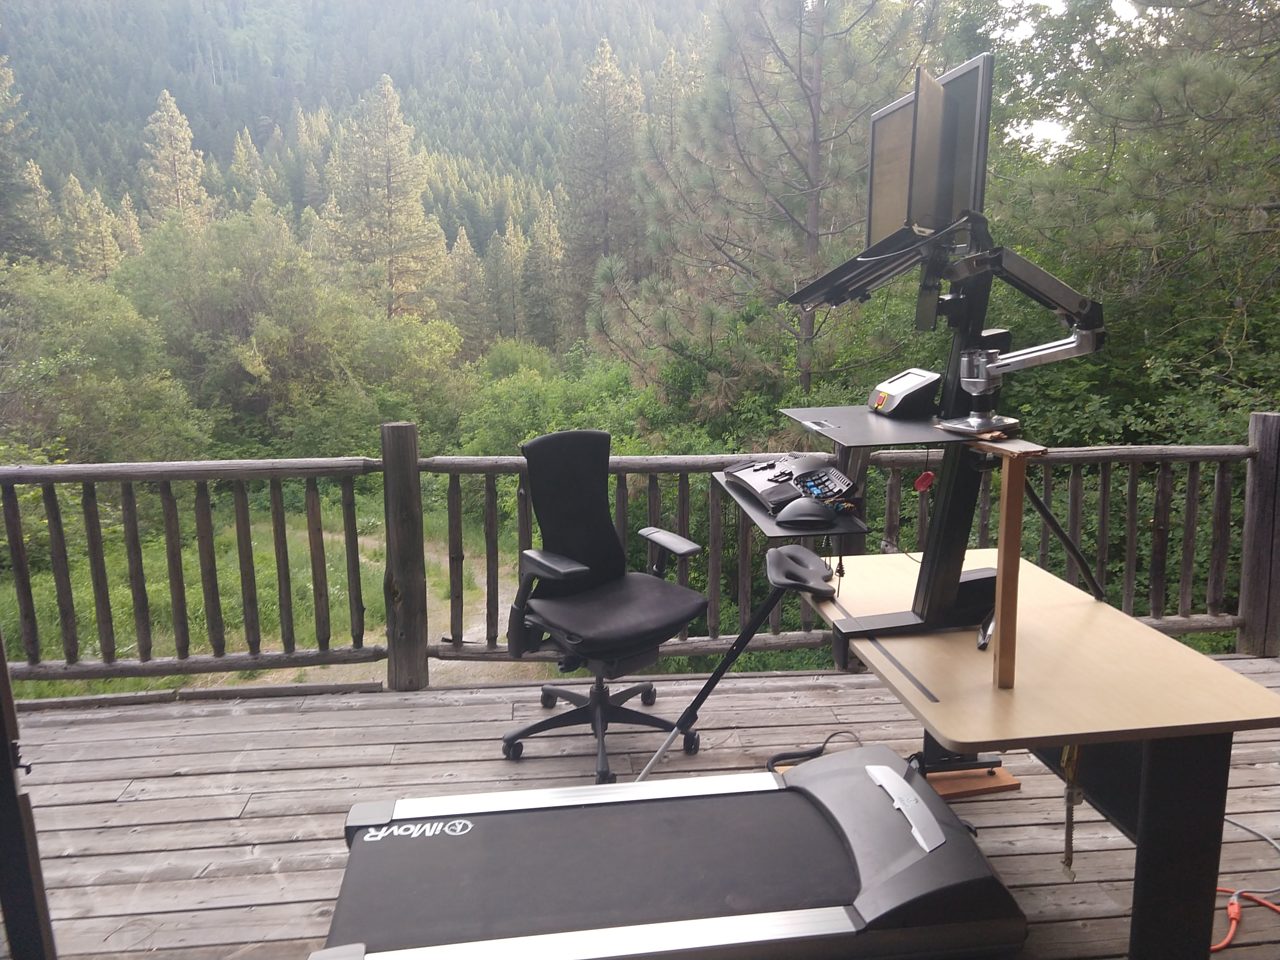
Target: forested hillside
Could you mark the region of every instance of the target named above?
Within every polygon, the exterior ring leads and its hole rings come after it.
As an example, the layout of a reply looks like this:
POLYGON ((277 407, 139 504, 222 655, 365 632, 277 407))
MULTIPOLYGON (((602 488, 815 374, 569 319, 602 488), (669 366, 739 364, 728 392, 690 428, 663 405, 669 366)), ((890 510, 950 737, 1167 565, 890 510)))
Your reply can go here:
POLYGON ((190 122, 194 147, 204 153, 212 188, 235 159, 238 139, 246 132, 279 179, 274 196, 301 208, 324 202, 320 182, 330 123, 348 112, 386 73, 400 90, 405 118, 418 132, 416 145, 434 155, 431 208, 445 219, 450 243, 460 217, 482 246, 511 210, 522 214, 531 196, 555 186, 567 127, 583 73, 601 37, 620 37, 619 64, 638 77, 653 77, 671 49, 687 52, 709 4, 659 0, 636 3, 586 3, 570 0, 524 3, 397 0, 359 5, 337 0, 102 0, 5 0, 0 5, 0 53, 9 57, 33 132, 30 152, 52 184, 71 174, 116 202, 126 191, 138 195, 143 129, 161 91, 168 90, 190 122))
MULTIPOLYGON (((917 64, 938 73, 988 49, 998 58, 987 207, 995 236, 1105 304, 1109 339, 1103 354, 1010 378, 1004 402, 1046 443, 1242 440, 1248 410, 1273 408, 1280 385, 1277 112, 1280 4, 1237 1, 1143 6, 1067 0, 1063 8, 960 0, 489 0, 459 4, 431 0, 0 0, 0 375, 0 461, 328 455, 374 452, 379 421, 408 418, 423 426, 423 452, 511 453, 524 437, 579 424, 613 430, 621 451, 706 452, 796 443, 775 411, 783 405, 857 402, 882 377, 911 365, 939 366, 948 335, 913 331, 914 276, 878 292, 869 303, 810 313, 779 305, 789 293, 863 246, 869 113, 905 91, 917 64), (1040 122, 1055 121, 1061 136, 1033 138, 1040 122)), ((1058 336, 1056 321, 1012 294, 995 299, 991 317, 1025 345, 1058 336)))

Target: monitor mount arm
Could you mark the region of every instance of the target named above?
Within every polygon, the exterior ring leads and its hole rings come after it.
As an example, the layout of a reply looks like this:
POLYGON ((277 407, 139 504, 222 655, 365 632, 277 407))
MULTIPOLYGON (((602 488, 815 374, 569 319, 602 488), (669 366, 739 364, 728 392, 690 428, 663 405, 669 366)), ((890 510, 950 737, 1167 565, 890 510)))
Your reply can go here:
POLYGON ((1104 342, 1102 307, 1010 249, 994 245, 984 216, 967 210, 955 223, 933 234, 922 236, 902 248, 900 236, 889 237, 797 291, 787 301, 806 309, 868 299, 873 290, 923 264, 916 310, 916 329, 932 329, 938 312, 946 313, 956 333, 944 381, 941 427, 964 434, 1010 433, 1020 426, 1016 419, 995 414, 994 409, 1003 374, 1095 352, 1104 342), (1017 351, 1005 352, 992 348, 1001 338, 988 338, 983 330, 990 284, 995 277, 1057 314, 1073 330, 1068 338, 1017 351), (955 246, 967 233, 968 253, 953 260, 955 246), (969 416, 961 416, 964 393, 969 395, 969 416), (943 280, 951 284, 951 294, 938 295, 943 280))
POLYGON ((1105 339, 1100 304, 1080 294, 1045 271, 1007 248, 996 247, 968 255, 954 262, 942 272, 942 279, 957 282, 987 274, 998 278, 1033 300, 1055 312, 1073 330, 1067 338, 1011 352, 979 347, 962 350, 959 366, 959 386, 972 397, 970 415, 943 420, 940 425, 946 429, 965 434, 1010 433, 1019 426, 1018 420, 995 414, 993 398, 1006 374, 1092 353, 1100 349, 1105 339))

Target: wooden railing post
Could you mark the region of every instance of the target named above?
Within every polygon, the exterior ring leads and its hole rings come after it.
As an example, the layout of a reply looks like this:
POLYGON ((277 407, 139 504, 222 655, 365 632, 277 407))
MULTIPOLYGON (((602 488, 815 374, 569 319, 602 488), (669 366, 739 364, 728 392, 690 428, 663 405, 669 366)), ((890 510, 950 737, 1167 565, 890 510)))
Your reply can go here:
POLYGON ((1240 613, 1243 622, 1237 633, 1237 652, 1255 655, 1280 657, 1280 527, 1277 500, 1280 495, 1280 413, 1251 413, 1248 445, 1257 452, 1247 465, 1242 549, 1240 613))
POLYGON ((17 960, 41 960, 56 957, 48 903, 44 882, 30 797, 23 789, 17 773, 20 765, 18 724, 2 637, 0 637, 0 866, 0 943, 0 950, 8 942, 8 950, 2 955, 17 960))
POLYGON ((408 423, 382 424, 381 437, 384 484, 386 563, 384 586, 387 624, 388 686, 395 691, 419 690, 428 686, 427 647, 427 607, 421 485, 418 463, 418 432, 415 424, 408 423))

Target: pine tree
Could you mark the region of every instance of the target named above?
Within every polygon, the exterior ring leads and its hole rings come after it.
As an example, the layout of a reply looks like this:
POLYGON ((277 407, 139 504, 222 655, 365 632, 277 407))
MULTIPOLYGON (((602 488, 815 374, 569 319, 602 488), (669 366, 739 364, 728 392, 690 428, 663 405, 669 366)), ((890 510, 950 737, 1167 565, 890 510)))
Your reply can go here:
POLYGON ((58 241, 56 246, 58 259, 73 269, 81 271, 90 257, 88 251, 90 244, 88 237, 89 229, 88 199, 79 180, 74 174, 69 174, 58 196, 58 241))
POLYGON ((623 74, 608 41, 602 39, 584 77, 563 163, 570 202, 566 220, 567 267, 571 283, 573 319, 578 320, 583 313, 597 263, 602 257, 619 256, 630 262, 638 251, 638 223, 632 203, 634 193, 633 178, 636 164, 635 135, 641 102, 640 85, 623 74))
POLYGON ((19 104, 20 98, 12 89, 14 78, 13 72, 7 65, 7 57, 0 57, 0 258, 38 254, 40 244, 37 230, 23 218, 24 208, 29 202, 25 165, 21 156, 21 145, 28 132, 24 124, 25 114, 19 104))
POLYGON ((523 299, 521 293, 521 282, 527 243, 517 224, 508 220, 504 233, 494 233, 488 245, 484 259, 485 288, 490 317, 490 330, 497 338, 517 338, 523 331, 523 299))
POLYGON ((150 117, 144 131, 144 158, 140 163, 140 173, 143 185, 143 199, 152 221, 158 223, 172 216, 188 223, 201 223, 207 218, 211 202, 203 186, 204 164, 201 152, 193 149, 190 125, 166 89, 158 99, 157 108, 150 117))
POLYGON ((416 312, 422 317, 439 316, 441 304, 448 303, 453 297, 453 286, 449 260, 449 251, 445 233, 437 217, 431 215, 426 218, 421 254, 422 270, 419 307, 416 312))
POLYGON ((96 279, 106 279, 122 259, 122 252, 116 240, 117 220, 95 187, 88 196, 85 206, 86 219, 84 228, 81 252, 78 257, 81 271, 96 279))
POLYGON ((696 86, 696 72, 671 50, 664 61, 655 83, 647 118, 646 129, 647 139, 657 151, 666 156, 674 155, 679 144, 682 111, 689 95, 696 86))
POLYGON ((389 316, 418 311, 422 294, 444 265, 431 262, 443 252, 442 233, 439 245, 425 215, 422 200, 427 185, 422 155, 413 148, 414 129, 403 120, 400 100, 389 76, 384 75, 375 88, 363 99, 335 145, 326 175, 333 187, 337 216, 332 223, 335 252, 365 269, 361 279, 363 285, 389 316))
MULTIPOLYGON (((687 359, 690 346, 722 341, 734 325, 733 316, 762 302, 773 307, 826 268, 856 252, 864 211, 859 179, 865 168, 865 140, 858 136, 873 108, 895 99, 901 81, 927 46, 938 0, 906 5, 870 5, 861 0, 813 0, 801 3, 743 0, 719 7, 702 79, 672 123, 667 107, 647 124, 642 146, 645 209, 664 278, 671 282, 646 306, 625 291, 632 278, 610 269, 617 279, 613 336, 626 336, 625 326, 647 325, 648 330, 632 332, 638 342, 660 343, 687 359)), ((812 381, 820 331, 814 311, 779 311, 774 329, 791 341, 798 386, 807 393, 812 381)), ((689 84, 671 76, 661 103, 689 84)), ((760 353, 755 365, 780 364, 785 358, 760 353)), ((700 362, 714 366, 720 359, 708 355, 700 362)))
POLYGON ((307 206, 302 211, 299 217, 298 238, 303 249, 314 258, 324 259, 321 249, 326 228, 319 215, 314 208, 307 206))
POLYGON ((540 206, 538 214, 531 226, 527 253, 524 259, 521 286, 525 324, 524 333, 530 340, 548 349, 553 349, 557 346, 563 307, 563 290, 562 271, 564 251, 552 202, 549 197, 540 206))
MULTIPOLYGON (((650 110, 645 119, 640 146, 642 185, 646 176, 661 176, 662 171, 678 168, 680 161, 680 151, 684 149, 685 126, 684 115, 701 81, 696 66, 682 60, 671 50, 664 62, 655 83, 650 110)), ((671 277, 673 265, 669 257, 661 255, 661 251, 672 249, 673 243, 672 230, 677 219, 663 202, 668 198, 659 191, 648 190, 641 193, 647 239, 652 252, 658 252, 653 268, 664 277, 671 277)))
POLYGON ((330 195, 315 214, 314 220, 306 216, 300 219, 303 243, 314 259, 327 267, 331 276, 340 276, 344 263, 335 237, 340 227, 341 216, 335 197, 330 195))
POLYGON ((36 161, 28 159, 22 173, 23 190, 20 194, 19 216, 28 231, 32 245, 29 252, 40 258, 53 258, 58 244, 58 231, 57 212, 50 192, 44 184, 42 171, 36 161))
POLYGON ((460 227, 449 253, 449 266, 454 296, 445 318, 453 322, 463 336, 462 354, 465 359, 477 359, 489 341, 484 265, 472 247, 465 227, 460 227))
POLYGON ((232 161, 226 176, 229 206, 237 210, 247 210, 257 196, 263 192, 263 163, 248 130, 245 126, 235 137, 232 161))
POLYGON ((108 207, 96 188, 86 195, 78 179, 70 174, 59 195, 58 248, 62 261, 74 270, 95 279, 106 279, 119 263, 122 257, 121 250, 116 240, 117 218, 108 207))
POLYGON ((132 256, 142 252, 142 236, 139 222, 130 193, 125 193, 121 202, 121 207, 116 219, 116 231, 115 238, 118 246, 123 256, 132 256))

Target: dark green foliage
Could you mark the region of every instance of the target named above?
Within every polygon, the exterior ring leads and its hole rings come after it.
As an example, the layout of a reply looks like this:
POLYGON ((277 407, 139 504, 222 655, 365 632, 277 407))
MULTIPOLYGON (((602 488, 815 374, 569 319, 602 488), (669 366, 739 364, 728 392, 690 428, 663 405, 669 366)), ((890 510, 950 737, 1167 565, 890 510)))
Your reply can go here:
POLYGON ((29 264, 0 269, 0 339, 7 347, 0 355, 0 442, 55 453, 78 462, 194 458, 205 449, 207 419, 192 403, 181 379, 171 373, 173 362, 158 324, 138 313, 130 302, 110 289, 60 268, 46 269, 29 264))
POLYGON ((447 367, 457 347, 457 331, 447 323, 394 316, 325 282, 280 215, 260 201, 248 214, 234 214, 201 228, 170 222, 153 233, 143 253, 124 262, 114 280, 144 315, 156 318, 181 380, 188 385, 195 403, 211 415, 216 449, 229 456, 253 456, 272 449, 283 455, 346 455, 375 452, 378 422, 413 418, 428 428, 439 421, 438 408, 449 379, 447 367))

